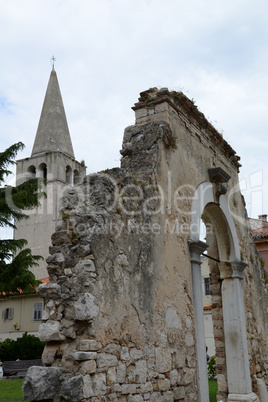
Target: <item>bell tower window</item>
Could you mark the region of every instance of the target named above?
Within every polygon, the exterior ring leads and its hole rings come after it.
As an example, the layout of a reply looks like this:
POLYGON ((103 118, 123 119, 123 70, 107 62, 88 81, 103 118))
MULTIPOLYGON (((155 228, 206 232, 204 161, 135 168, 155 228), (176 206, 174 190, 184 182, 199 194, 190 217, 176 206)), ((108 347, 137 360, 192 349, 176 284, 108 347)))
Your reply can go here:
POLYGON ((74 171, 74 185, 75 185, 79 184, 81 179, 80 178, 80 174, 78 170, 76 168, 74 171))
POLYGON ((43 163, 39 165, 38 172, 38 177, 41 177, 45 179, 47 178, 47 165, 44 163, 43 163))
POLYGON ((68 165, 67 164, 66 171, 66 182, 71 185, 73 185, 73 173, 71 167, 68 165))
POLYGON ((32 165, 28 167, 27 171, 26 175, 27 173, 27 178, 35 178, 36 176, 36 167, 33 165, 32 165))

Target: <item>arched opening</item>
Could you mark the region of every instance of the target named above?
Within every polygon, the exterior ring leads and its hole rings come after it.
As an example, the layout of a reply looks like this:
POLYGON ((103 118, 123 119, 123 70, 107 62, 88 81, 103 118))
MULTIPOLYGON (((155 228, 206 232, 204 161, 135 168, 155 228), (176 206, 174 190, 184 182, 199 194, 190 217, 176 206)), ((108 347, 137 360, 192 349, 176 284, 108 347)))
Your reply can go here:
POLYGON ((73 173, 71 168, 68 164, 66 167, 66 182, 71 185, 73 185, 73 173))
POLYGON ((38 168, 38 177, 40 177, 46 179, 47 179, 47 165, 45 163, 41 163, 38 168))
POLYGON ((215 341, 217 374, 219 397, 232 401, 242 397, 246 401, 253 401, 255 396, 252 392, 249 368, 245 314, 242 280, 246 264, 240 260, 240 249, 236 229, 225 196, 221 195, 219 199, 214 200, 213 184, 207 182, 200 185, 197 189, 192 203, 191 230, 189 244, 191 260, 192 280, 196 339, 196 346, 198 363, 200 395, 201 401, 209 401, 206 355, 206 345, 204 328, 202 280, 201 272, 202 256, 206 249, 209 262, 209 273, 212 296, 214 337, 215 341), (204 242, 200 236, 200 225, 202 219, 207 228, 204 242))
POLYGON ((78 185, 79 184, 81 180, 79 171, 76 169, 74 171, 74 185, 78 185))
POLYGON ((32 165, 28 167, 27 172, 26 174, 27 178, 35 178, 36 176, 36 167, 33 165, 32 165))

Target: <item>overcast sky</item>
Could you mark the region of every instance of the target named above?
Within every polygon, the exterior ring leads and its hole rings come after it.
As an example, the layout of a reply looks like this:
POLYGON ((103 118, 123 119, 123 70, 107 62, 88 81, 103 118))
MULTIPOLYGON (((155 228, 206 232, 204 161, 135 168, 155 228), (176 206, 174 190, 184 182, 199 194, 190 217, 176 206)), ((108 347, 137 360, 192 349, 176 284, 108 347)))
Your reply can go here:
POLYGON ((49 0, 0 0, 0 118, 1 146, 3 150, 15 142, 22 141, 27 148, 18 155, 18 159, 30 156, 51 69, 51 56, 56 56, 55 68, 59 81, 76 159, 86 161, 88 173, 119 166, 121 145, 124 128, 134 123, 134 113, 131 108, 137 100, 140 92, 151 87, 167 87, 171 90, 182 90, 200 109, 241 157, 242 168, 240 173, 241 187, 246 198, 248 215, 256 218, 259 214, 268 213, 268 163, 267 152, 268 60, 268 0, 49 0))

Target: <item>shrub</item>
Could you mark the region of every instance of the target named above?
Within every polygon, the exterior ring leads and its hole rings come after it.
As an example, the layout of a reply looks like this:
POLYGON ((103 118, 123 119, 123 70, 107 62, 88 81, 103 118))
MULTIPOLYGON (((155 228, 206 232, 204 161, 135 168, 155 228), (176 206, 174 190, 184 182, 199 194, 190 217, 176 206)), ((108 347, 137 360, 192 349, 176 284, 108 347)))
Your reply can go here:
POLYGON ((211 356, 209 360, 207 365, 208 375, 209 380, 213 380, 215 378, 216 372, 216 366, 215 355, 213 356, 211 356))
POLYGON ((22 360, 37 359, 41 358, 45 343, 40 341, 38 337, 24 333, 22 337, 16 340, 6 339, 4 342, 0 343, 0 359, 2 362, 5 361, 15 360, 19 359, 22 360))

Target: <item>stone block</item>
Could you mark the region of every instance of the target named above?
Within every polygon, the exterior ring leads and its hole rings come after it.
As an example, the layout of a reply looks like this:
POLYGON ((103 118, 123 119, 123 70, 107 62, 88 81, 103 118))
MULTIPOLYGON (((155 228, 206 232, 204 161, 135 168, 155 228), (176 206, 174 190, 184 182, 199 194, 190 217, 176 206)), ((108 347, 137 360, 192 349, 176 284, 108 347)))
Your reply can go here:
POLYGON ((123 383, 125 382, 126 374, 126 365, 120 361, 119 360, 116 374, 116 381, 119 383, 123 383))
POLYGON ((147 109, 145 108, 141 108, 143 109, 139 109, 135 111, 136 122, 137 121, 140 119, 140 118, 148 116, 147 115, 147 109))
POLYGON ((166 311, 165 318, 166 323, 166 327, 169 329, 175 329, 182 330, 182 325, 181 320, 176 311, 170 307, 168 307, 166 311))
POLYGON ((187 347, 194 345, 195 342, 194 339, 193 335, 191 333, 187 333, 185 336, 185 342, 186 346, 189 346, 187 347))
POLYGON ((59 346, 57 345, 46 345, 43 352, 42 356, 42 360, 45 365, 53 365, 51 364, 55 361, 55 357, 59 349, 59 346))
POLYGON ((166 102, 162 102, 162 103, 155 105, 155 113, 165 112, 168 111, 168 103, 166 102))
POLYGON ((25 377, 22 389, 24 395, 24 399, 29 400, 38 400, 53 399, 57 395, 59 391, 60 381, 60 377, 64 369, 53 367, 41 367, 33 366, 28 369, 26 377, 25 377))
POLYGON ((75 269, 76 271, 89 272, 95 272, 96 270, 94 262, 90 259, 83 259, 85 260, 81 260, 76 264, 75 269))
POLYGON ((98 306, 95 305, 95 300, 94 296, 90 293, 85 293, 84 295, 80 296, 78 300, 74 304, 74 319, 80 321, 88 320, 92 320, 94 318, 98 316, 99 310, 98 306))
POLYGON ((228 391, 228 387, 225 375, 221 374, 218 374, 217 377, 218 388, 219 392, 223 392, 227 393, 228 391))
POLYGON ((184 368, 183 371, 183 384, 186 385, 192 383, 194 380, 195 374, 195 370, 193 369, 188 368, 184 368))
POLYGON ((78 351, 80 352, 75 352, 70 355, 71 358, 76 361, 94 360, 97 359, 97 353, 95 352, 86 352, 78 351))
POLYGON ((82 351, 97 351, 101 349, 102 347, 102 343, 92 339, 81 339, 79 345, 79 350, 82 351))
POLYGON ((174 400, 178 400, 186 398, 185 397, 185 390, 183 386, 179 386, 181 387, 176 387, 173 392, 174 398, 174 400))
POLYGON ((128 399, 128 402, 143 402, 144 400, 142 396, 137 394, 138 395, 130 395, 128 399))
POLYGON ((130 357, 134 360, 142 359, 143 357, 143 351, 141 350, 139 350, 135 348, 131 348, 130 351, 130 357))
MULTIPOLYGON (((65 400, 74 402, 78 402, 81 401, 83 393, 83 378, 82 374, 77 376, 73 377, 63 382, 60 392, 60 396, 65 400)), ((91 392, 90 396, 92 396, 92 390, 91 388, 91 392)), ((86 391, 89 393, 89 390, 86 391)))
POLYGON ((142 394, 143 393, 149 393, 153 391, 153 386, 151 382, 146 382, 145 384, 141 384, 140 389, 142 394))
POLYGON ((106 388, 107 390, 106 381, 106 374, 104 373, 95 373, 97 374, 93 375, 92 379, 93 395, 96 396, 102 396, 106 394, 106 388))
POLYGON ((57 341, 62 341, 66 339, 66 338, 62 333, 61 334, 59 329, 60 327, 60 323, 61 322, 57 321, 48 320, 46 323, 40 324, 38 332, 39 332, 39 336, 40 340, 44 342, 57 341))
POLYGON ((121 350, 121 346, 118 344, 110 343, 112 344, 107 345, 103 350, 103 352, 112 354, 117 355, 119 355, 121 350))
POLYGON ((97 364, 98 368, 110 367, 114 367, 117 366, 118 361, 116 356, 110 354, 104 353, 100 353, 99 355, 98 353, 97 364))
POLYGON ((83 377, 83 385, 82 383, 83 389, 83 396, 87 401, 93 394, 92 383, 91 376, 89 375, 87 375, 83 377))
POLYGON ((129 351, 128 347, 124 346, 123 345, 120 356, 121 360, 125 361, 129 361, 130 359, 129 351))
POLYGON ((144 357, 147 358, 154 358, 155 356, 155 348, 154 346, 150 346, 146 345, 144 348, 144 357))
POLYGON ((176 385, 178 381, 178 372, 175 368, 174 370, 171 370, 169 374, 170 374, 170 382, 172 386, 176 385))
POLYGON ((135 381, 137 381, 139 383, 145 383, 147 380, 147 369, 146 360, 140 360, 136 362, 135 367, 135 381))
MULTIPOLYGON (((168 392, 164 392, 162 395, 162 402, 172 402, 174 401, 173 396, 173 391, 166 391, 168 392)), ((191 401, 193 401, 192 399, 191 401)))
POLYGON ((61 293, 61 288, 58 284, 54 282, 52 282, 48 283, 40 284, 38 288, 38 292, 40 296, 40 297, 44 298, 46 297, 55 298, 59 298, 61 293))
POLYGON ((116 371, 115 367, 109 367, 109 369, 107 371, 107 384, 108 386, 114 384, 116 381, 116 371))
POLYGON ((136 384, 122 384, 122 394, 135 394, 137 392, 137 388, 136 384))
POLYGON ((158 386, 158 390, 161 391, 168 391, 170 387, 170 380, 168 379, 158 379, 157 382, 158 386))
POLYGON ((95 360, 90 360, 86 361, 83 361, 81 364, 79 371, 82 375, 88 374, 92 374, 96 372, 97 365, 95 360))
POLYGON ((158 348, 155 349, 156 357, 156 370, 160 373, 164 373, 171 370, 172 368, 172 366, 171 353, 166 349, 158 347, 158 348))
POLYGON ((113 391, 117 393, 121 393, 122 392, 122 388, 120 384, 114 384, 113 387, 113 391))

